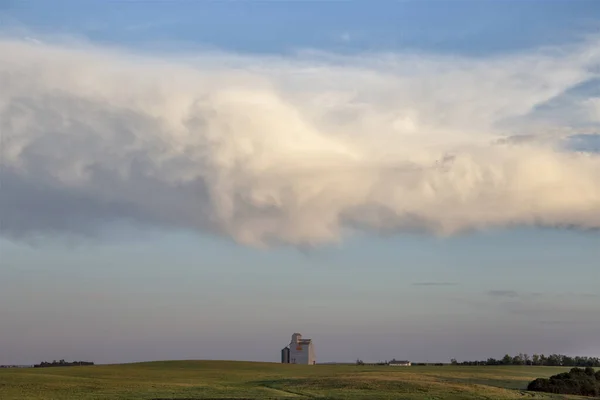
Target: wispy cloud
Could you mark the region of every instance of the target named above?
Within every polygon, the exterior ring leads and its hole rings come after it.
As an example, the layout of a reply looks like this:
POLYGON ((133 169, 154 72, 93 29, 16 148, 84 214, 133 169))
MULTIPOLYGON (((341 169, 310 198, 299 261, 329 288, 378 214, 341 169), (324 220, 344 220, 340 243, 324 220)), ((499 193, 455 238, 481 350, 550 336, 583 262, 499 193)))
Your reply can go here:
POLYGON ((580 325, 592 325, 597 326, 598 324, 597 320, 581 319, 567 319, 563 320, 545 320, 539 321, 539 324, 543 325, 564 326, 568 327, 572 327, 580 325))
POLYGON ((515 291, 511 290, 491 290, 487 292, 489 296, 498 297, 511 298, 515 298, 519 297, 519 293, 515 291))
POLYGON ((488 296, 497 297, 515 298, 528 299, 554 299, 558 300, 563 299, 591 299, 600 298, 600 294, 590 293, 572 293, 574 292, 560 293, 548 292, 544 293, 538 292, 519 292, 512 290, 489 290, 487 293, 488 296))
POLYGON ((595 153, 565 151, 559 141, 575 132, 571 116, 578 115, 578 127, 598 125, 593 113, 579 113, 583 106, 590 110, 591 99, 563 95, 573 87, 594 80, 600 73, 600 42, 596 39, 578 45, 485 59, 408 53, 356 56, 306 53, 291 57, 256 57, 217 53, 151 57, 83 45, 51 45, 44 39, 39 45, 11 39, 0 40, 0 117, 3 143, 0 152, 2 235, 21 238, 54 233, 92 234, 113 221, 130 221, 173 229, 195 229, 230 237, 243 244, 259 246, 281 244, 309 246, 338 241, 354 231, 381 232, 416 231, 442 235, 499 226, 532 225, 586 229, 600 229, 600 156, 595 153), (535 110, 553 100, 554 115, 563 115, 565 123, 534 116, 535 110), (499 143, 499 139, 521 134, 534 140, 499 143))
POLYGON ((339 35, 339 40, 343 42, 347 42, 351 41, 352 37, 349 32, 345 32, 339 35))
POLYGON ((135 24, 127 26, 125 29, 129 31, 137 31, 141 32, 150 30, 158 28, 162 28, 172 26, 182 22, 180 19, 175 19, 171 18, 173 19, 168 19, 160 21, 158 20, 148 21, 144 23, 135 24))
POLYGON ((458 283, 452 282, 416 282, 411 285, 416 286, 454 286, 458 285, 458 283))
POLYGON ((472 306, 489 310, 493 308, 509 315, 538 323, 544 325, 566 326, 571 325, 589 324, 600 327, 600 322, 594 316, 600 313, 600 305, 594 294, 587 293, 548 292, 544 293, 534 292, 522 292, 511 290, 491 290, 486 293, 488 301, 471 302, 472 306))

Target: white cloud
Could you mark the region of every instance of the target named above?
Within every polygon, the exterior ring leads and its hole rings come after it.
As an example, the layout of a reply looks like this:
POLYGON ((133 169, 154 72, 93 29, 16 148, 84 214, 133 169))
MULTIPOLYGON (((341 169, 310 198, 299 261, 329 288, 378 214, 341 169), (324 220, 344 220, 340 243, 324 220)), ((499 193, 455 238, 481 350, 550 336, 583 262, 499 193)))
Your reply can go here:
POLYGON ((189 228, 222 234, 248 245, 280 243, 307 245, 339 241, 349 230, 388 231, 420 230, 436 234, 449 234, 472 229, 520 224, 600 229, 600 155, 562 151, 556 139, 574 131, 568 115, 590 115, 577 126, 598 127, 594 114, 580 112, 587 99, 560 100, 551 120, 532 118, 538 106, 561 99, 570 88, 597 78, 600 53, 598 40, 576 46, 486 59, 475 59, 422 54, 370 54, 351 57, 309 52, 292 57, 253 57, 214 53, 175 58, 140 56, 89 46, 64 46, 5 39, 0 41, 1 202, 2 234, 19 238, 53 232, 91 234, 110 221, 129 220, 171 228, 189 228), (536 140, 497 142, 514 134, 536 140))

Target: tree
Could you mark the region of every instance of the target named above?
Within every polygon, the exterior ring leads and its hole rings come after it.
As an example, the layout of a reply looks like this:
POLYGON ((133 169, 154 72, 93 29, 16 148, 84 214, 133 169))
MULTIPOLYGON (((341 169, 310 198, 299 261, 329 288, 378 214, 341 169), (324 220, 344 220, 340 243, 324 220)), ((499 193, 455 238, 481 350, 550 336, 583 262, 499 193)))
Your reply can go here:
POLYGON ((523 355, 521 354, 514 356, 512 360, 512 364, 515 365, 523 365, 524 363, 523 355))
POLYGON ((551 366, 561 366, 562 364, 562 356, 555 354, 553 354, 549 356, 548 357, 546 365, 551 366))
POLYGON ((566 366, 576 366, 575 360, 572 358, 568 356, 562 356, 561 359, 561 365, 566 366))
POLYGON ((512 357, 508 354, 507 354, 503 357, 502 362, 502 364, 505 365, 511 365, 513 361, 512 357))

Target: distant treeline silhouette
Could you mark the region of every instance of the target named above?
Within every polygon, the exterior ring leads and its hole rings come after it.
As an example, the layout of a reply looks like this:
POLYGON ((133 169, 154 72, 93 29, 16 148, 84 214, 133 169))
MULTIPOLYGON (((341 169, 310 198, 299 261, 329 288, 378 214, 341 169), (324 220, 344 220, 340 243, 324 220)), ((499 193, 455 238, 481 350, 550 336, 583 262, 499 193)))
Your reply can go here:
POLYGON ((455 359, 450 360, 452 365, 467 365, 471 366, 478 365, 521 365, 544 366, 556 366, 579 367, 600 367, 600 358, 596 357, 581 357, 579 356, 573 357, 557 354, 553 354, 548 356, 535 354, 530 357, 529 355, 521 353, 515 356, 511 356, 507 354, 501 359, 488 358, 487 360, 481 361, 467 361, 459 362, 455 359))
POLYGON ((57 361, 55 360, 52 362, 48 362, 44 361, 39 364, 34 365, 34 368, 49 367, 56 367, 77 366, 81 366, 94 365, 94 362, 80 361, 67 362, 64 360, 57 361))
MULTIPOLYGON (((389 362, 394 362, 398 360, 393 359, 389 361, 388 360, 375 362, 373 363, 366 363, 362 360, 361 359, 357 359, 355 363, 355 365, 361 366, 368 365, 383 366, 387 366, 391 363, 389 362)), ((416 363, 411 363, 411 365, 416 366, 443 366, 446 364, 442 363, 427 363, 420 362, 416 363)))
POLYGON ((587 367, 583 369, 575 367, 569 371, 552 376, 548 379, 543 378, 539 378, 529 383, 527 389, 531 391, 543 392, 557 394, 564 394, 584 396, 600 396, 600 370, 596 372, 592 367, 587 367))
POLYGON ((442 363, 430 363, 416 362, 411 364, 414 366, 443 366, 447 364, 442 363))

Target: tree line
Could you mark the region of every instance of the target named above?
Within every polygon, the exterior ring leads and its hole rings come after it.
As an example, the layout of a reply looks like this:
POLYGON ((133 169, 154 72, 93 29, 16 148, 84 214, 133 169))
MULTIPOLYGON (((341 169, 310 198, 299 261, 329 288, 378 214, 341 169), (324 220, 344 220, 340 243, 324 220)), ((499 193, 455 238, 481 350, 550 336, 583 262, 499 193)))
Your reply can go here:
POLYGON ((487 360, 475 361, 465 361, 459 362, 455 359, 450 360, 452 365, 467 365, 471 366, 480 365, 520 365, 543 366, 556 366, 579 367, 600 367, 600 357, 583 357, 577 356, 573 357, 559 354, 552 354, 547 356, 543 354, 534 354, 530 356, 527 354, 519 353, 518 355, 512 356, 506 354, 502 359, 488 358, 487 360))
POLYGON ((53 362, 48 362, 44 361, 39 364, 34 365, 34 368, 49 367, 55 367, 76 366, 81 366, 94 365, 94 362, 80 361, 67 362, 63 359, 62 359, 59 361, 54 360, 53 362))

